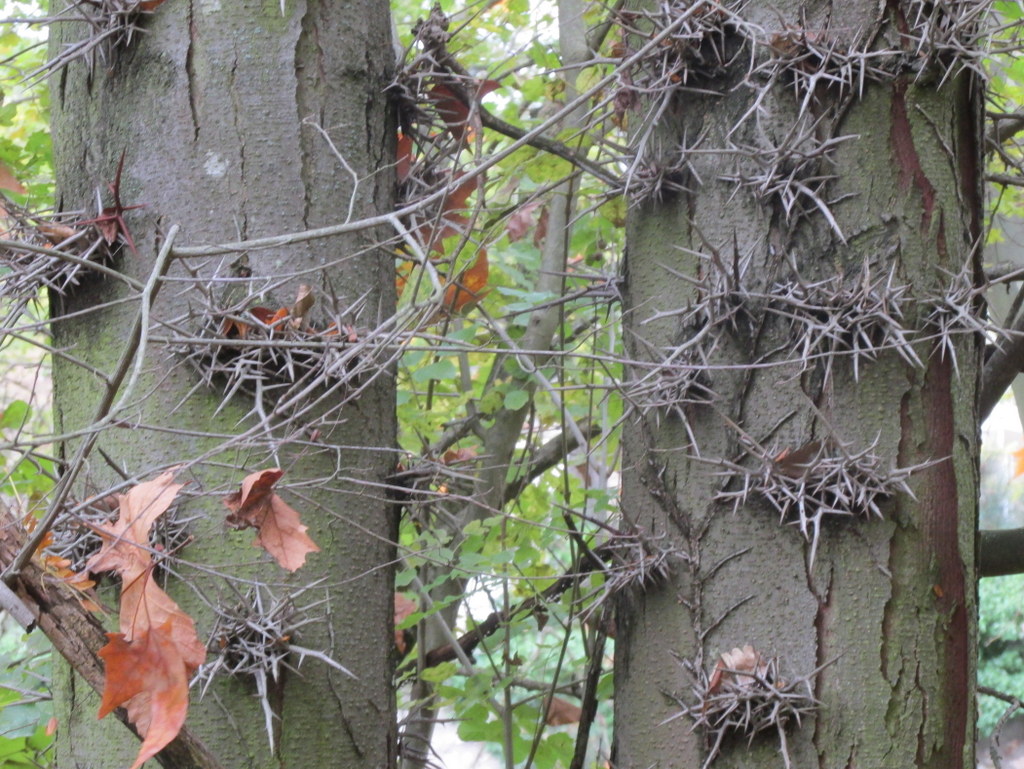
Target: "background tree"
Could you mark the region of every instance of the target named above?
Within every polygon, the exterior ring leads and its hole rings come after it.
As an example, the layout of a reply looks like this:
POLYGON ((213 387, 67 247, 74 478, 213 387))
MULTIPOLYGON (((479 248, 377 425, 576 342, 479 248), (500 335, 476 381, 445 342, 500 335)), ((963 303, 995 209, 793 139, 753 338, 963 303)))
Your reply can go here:
POLYGON ((842 765, 971 766, 973 738, 977 414, 972 407, 979 360, 976 280, 982 216, 979 182, 979 6, 909 2, 889 6, 802 4, 783 10, 755 4, 675 7, 634 13, 633 40, 666 33, 666 49, 632 77, 659 115, 637 131, 638 167, 661 184, 638 178, 642 199, 630 219, 625 311, 627 347, 633 351, 635 418, 626 421, 623 512, 641 531, 673 548, 673 577, 620 606, 616 682, 617 762, 622 765, 778 765, 842 765))

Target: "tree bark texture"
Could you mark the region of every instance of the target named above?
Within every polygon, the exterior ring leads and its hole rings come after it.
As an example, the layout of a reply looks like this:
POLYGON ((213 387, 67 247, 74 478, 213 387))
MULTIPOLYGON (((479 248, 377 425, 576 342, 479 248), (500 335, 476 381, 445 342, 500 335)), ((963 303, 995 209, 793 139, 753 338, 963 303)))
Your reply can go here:
POLYGON ((703 36, 691 37, 673 81, 681 84, 651 128, 635 128, 643 169, 668 172, 660 194, 642 188, 629 218, 626 275, 626 345, 634 362, 624 442, 623 513, 653 546, 672 549, 676 567, 670 580, 622 598, 618 618, 615 714, 615 767, 939 767, 972 768, 974 723, 975 537, 978 486, 976 392, 980 340, 970 321, 941 333, 935 311, 966 285, 953 304, 972 315, 980 216, 977 83, 961 62, 918 42, 929 3, 724 3, 725 12, 705 10, 703 36), (720 655, 746 645, 778 665, 777 687, 808 677, 814 712, 757 733, 712 729, 695 724, 723 689, 709 681, 720 655), (841 482, 858 492, 879 481, 879 493, 842 502, 841 482), (829 489, 810 491, 827 467, 837 468, 829 489), (776 484, 801 489, 784 505, 776 484))
MULTIPOLYGON (((247 252, 247 267, 232 266, 241 254, 173 262, 152 313, 142 373, 113 425, 103 431, 80 479, 77 499, 178 464, 185 499, 167 514, 190 519, 191 542, 180 551, 166 586, 207 640, 216 613, 252 603, 252 590, 295 605, 288 641, 328 656, 351 671, 354 678, 294 652, 279 684, 271 680, 272 738, 251 675, 217 679, 201 701, 194 686, 188 724, 227 767, 388 767, 395 759, 391 566, 397 521, 381 490, 395 463, 393 380, 383 351, 378 374, 343 384, 329 377, 277 414, 272 394, 262 393, 262 413, 245 387, 227 400, 219 377, 207 388, 170 338, 196 338, 211 301, 229 305, 231 291, 263 293, 250 304, 290 308, 302 283, 317 294, 313 322, 347 324, 354 330, 333 337, 326 350, 376 327, 394 312, 393 259, 376 245, 383 233, 366 232, 247 252), (277 465, 286 470, 281 495, 300 512, 320 550, 290 575, 252 545, 253 532, 226 532, 222 500, 249 473, 277 465)), ((97 189, 109 204, 108 186, 124 153, 120 193, 124 204, 146 204, 125 215, 138 251, 123 246, 113 257, 114 266, 143 283, 149 278, 163 237, 172 225, 181 225, 176 246, 229 242, 320 227, 387 211, 392 205, 393 128, 384 91, 394 63, 387 4, 380 2, 170 0, 140 22, 144 29, 89 67, 78 61, 52 77, 53 131, 59 206, 95 217, 97 189)), ((55 344, 73 357, 54 362, 56 424, 65 434, 88 427, 104 389, 99 377, 112 372, 139 309, 138 293, 114 281, 90 278, 66 296, 52 298, 55 344)), ((138 750, 137 740, 116 723, 96 723, 97 698, 67 670, 58 676, 59 766, 125 767, 138 750)), ((71 24, 54 26, 54 52, 84 33, 71 24)), ((61 456, 72 458, 80 439, 66 440, 61 456)))

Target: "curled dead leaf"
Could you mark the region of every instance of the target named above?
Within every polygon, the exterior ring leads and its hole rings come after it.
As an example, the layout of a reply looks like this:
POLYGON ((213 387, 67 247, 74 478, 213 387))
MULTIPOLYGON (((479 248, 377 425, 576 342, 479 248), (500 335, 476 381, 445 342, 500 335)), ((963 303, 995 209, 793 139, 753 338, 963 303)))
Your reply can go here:
POLYGON ((225 505, 230 511, 226 521, 234 528, 254 527, 260 532, 253 544, 266 550, 285 570, 294 571, 304 565, 307 554, 320 549, 306 533, 307 527, 301 523, 299 514, 273 491, 273 485, 284 475, 282 470, 274 468, 250 474, 243 480, 241 490, 225 499, 225 505))
POLYGON ((315 302, 315 297, 310 286, 305 284, 301 284, 297 292, 296 300, 291 310, 291 316, 290 323, 293 328, 300 329, 306 326, 306 317, 315 302))
POLYGON ((708 694, 715 694, 728 684, 734 684, 741 687, 749 687, 756 684, 758 678, 763 678, 768 671, 768 661, 749 644, 731 650, 722 654, 716 664, 708 685, 708 694))

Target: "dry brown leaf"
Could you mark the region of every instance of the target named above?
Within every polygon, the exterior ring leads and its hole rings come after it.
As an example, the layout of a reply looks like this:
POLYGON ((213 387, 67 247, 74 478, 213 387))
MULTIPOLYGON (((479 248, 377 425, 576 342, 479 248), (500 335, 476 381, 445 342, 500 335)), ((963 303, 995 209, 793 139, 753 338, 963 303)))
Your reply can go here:
POLYGON ((749 643, 741 648, 735 648, 721 655, 709 680, 708 693, 713 694, 720 690, 725 684, 733 682, 739 686, 750 686, 756 683, 755 675, 762 677, 767 673, 768 663, 749 643))
POLYGON ((78 233, 76 229, 66 225, 55 223, 43 222, 37 225, 36 229, 53 244, 58 244, 72 237, 78 233))
POLYGON ((394 623, 396 627, 395 632, 395 645, 400 654, 405 654, 408 649, 408 645, 405 636, 406 631, 397 628, 398 625, 410 615, 418 610, 418 604, 413 600, 400 593, 394 593, 394 623))
POLYGON ((467 448, 449 449, 442 455, 441 462, 446 465, 451 465, 461 463, 469 462, 477 458, 477 453, 475 449, 468 447, 467 448))
POLYGON ((552 697, 548 705, 546 715, 546 723, 550 726, 558 726, 576 723, 580 721, 582 714, 581 708, 563 699, 556 697, 552 697))
POLYGON ((460 275, 457 281, 446 288, 444 300, 444 309, 450 313, 458 313, 468 306, 475 305, 488 293, 487 285, 489 276, 489 262, 486 250, 480 249, 472 264, 460 275))
POLYGON ((24 194, 28 191, 18 180, 14 173, 4 164, 0 162, 0 189, 8 190, 17 194, 24 194))
POLYGON ((529 230, 534 227, 534 221, 533 212, 541 205, 541 201, 532 201, 517 208, 508 218, 506 225, 506 230, 510 241, 514 242, 523 238, 529 230))
POLYGON ((306 317, 315 302, 315 297, 310 286, 305 284, 301 284, 298 290, 295 303, 291 310, 291 318, 290 323, 293 328, 300 329, 306 325, 306 317))
POLYGON ((319 548, 306 533, 307 527, 301 523, 299 513, 289 506, 273 490, 273 485, 284 475, 282 470, 274 468, 252 473, 243 480, 241 491, 225 499, 225 504, 231 512, 227 517, 228 524, 234 528, 254 527, 258 529, 259 535, 253 544, 266 550, 285 569, 293 572, 304 565, 307 553, 318 552, 319 548))
POLYGON ((133 640, 127 640, 122 633, 107 633, 109 643, 98 651, 106 666, 105 687, 98 717, 102 718, 117 707, 125 705, 130 719, 144 739, 132 768, 137 769, 176 737, 184 723, 188 707, 188 680, 191 673, 174 639, 169 619, 164 625, 146 631, 133 640))
POLYGON ((174 498, 183 485, 173 483, 174 473, 169 471, 154 480, 137 485, 126 494, 118 497, 120 509, 118 520, 111 524, 101 524, 95 528, 103 541, 100 552, 93 556, 87 564, 87 569, 92 572, 115 570, 127 581, 132 580, 148 568, 151 562, 148 546, 149 531, 158 517, 168 509, 174 498))
POLYGON ((193 620, 152 580, 153 565, 148 543, 150 530, 155 520, 168 509, 182 485, 173 483, 174 474, 168 471, 155 480, 140 484, 118 498, 120 510, 118 521, 95 527, 103 541, 102 549, 88 561, 87 568, 92 571, 114 570, 120 575, 122 582, 119 619, 120 633, 108 634, 109 643, 98 652, 106 664, 104 689, 99 718, 122 704, 144 740, 132 769, 137 769, 176 737, 184 722, 188 706, 188 679, 205 659, 206 650, 196 633, 193 620))

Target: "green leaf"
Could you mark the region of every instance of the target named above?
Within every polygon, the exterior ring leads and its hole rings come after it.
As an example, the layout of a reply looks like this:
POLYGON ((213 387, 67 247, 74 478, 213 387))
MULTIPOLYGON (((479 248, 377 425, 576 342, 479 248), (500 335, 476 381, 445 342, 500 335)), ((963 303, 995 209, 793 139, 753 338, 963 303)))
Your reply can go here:
POLYGON ((444 359, 419 368, 412 373, 412 378, 414 382, 420 383, 432 380, 449 381, 455 378, 457 372, 454 363, 448 359, 444 359))
POLYGON ((456 674, 458 670, 458 665, 453 661, 451 662, 445 662, 425 670, 420 674, 420 678, 426 682, 437 683, 445 680, 456 674))
POLYGON ((504 407, 512 412, 524 407, 529 400, 529 395, 526 391, 516 389, 506 393, 504 397, 504 407))
POLYGON ((30 407, 24 400, 14 400, 0 414, 0 428, 11 428, 20 429, 26 422, 30 413, 30 407))

